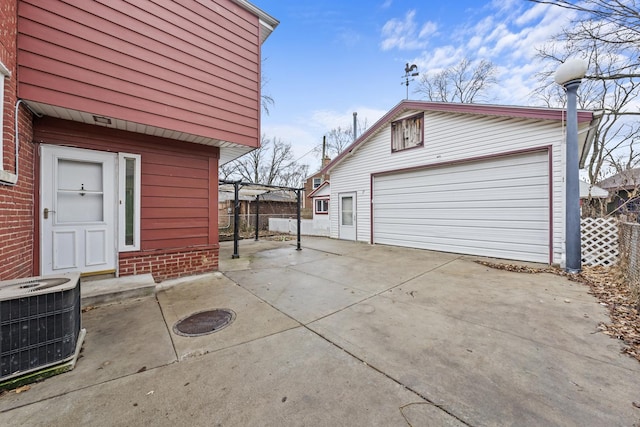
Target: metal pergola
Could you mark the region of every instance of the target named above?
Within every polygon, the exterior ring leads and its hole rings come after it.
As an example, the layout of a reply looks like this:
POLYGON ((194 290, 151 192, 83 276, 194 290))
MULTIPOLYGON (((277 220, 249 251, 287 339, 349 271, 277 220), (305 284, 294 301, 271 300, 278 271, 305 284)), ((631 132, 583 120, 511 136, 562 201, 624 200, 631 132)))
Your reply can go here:
POLYGON ((234 233, 233 237, 234 245, 234 251, 231 259, 236 259, 240 257, 238 248, 240 215, 240 201, 239 197, 241 188, 245 189, 245 194, 255 196, 256 198, 256 210, 255 241, 259 241, 259 209, 260 195, 264 194, 276 189, 295 192, 297 199, 297 245, 296 250, 301 251, 301 195, 304 188, 297 188, 262 184, 250 183, 241 181, 219 180, 219 184, 233 185, 234 189, 234 233))

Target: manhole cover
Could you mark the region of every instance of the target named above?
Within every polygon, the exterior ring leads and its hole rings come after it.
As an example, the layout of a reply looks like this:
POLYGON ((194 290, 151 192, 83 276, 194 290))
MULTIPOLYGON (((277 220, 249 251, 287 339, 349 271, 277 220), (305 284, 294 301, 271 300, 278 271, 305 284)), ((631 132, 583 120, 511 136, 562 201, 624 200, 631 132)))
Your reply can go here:
POLYGON ((192 337, 204 335, 219 331, 234 321, 236 313, 229 309, 215 309, 195 313, 176 322, 173 328, 174 332, 179 335, 192 337))

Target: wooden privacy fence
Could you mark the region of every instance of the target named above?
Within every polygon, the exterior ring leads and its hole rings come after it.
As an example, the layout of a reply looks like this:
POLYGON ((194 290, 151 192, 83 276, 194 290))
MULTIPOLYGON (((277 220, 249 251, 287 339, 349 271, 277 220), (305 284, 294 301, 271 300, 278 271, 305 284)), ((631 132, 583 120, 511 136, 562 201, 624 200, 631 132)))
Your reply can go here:
POLYGON ((581 221, 581 242, 582 260, 583 264, 593 266, 612 266, 618 262, 619 251, 618 236, 618 220, 615 218, 583 218, 581 221))

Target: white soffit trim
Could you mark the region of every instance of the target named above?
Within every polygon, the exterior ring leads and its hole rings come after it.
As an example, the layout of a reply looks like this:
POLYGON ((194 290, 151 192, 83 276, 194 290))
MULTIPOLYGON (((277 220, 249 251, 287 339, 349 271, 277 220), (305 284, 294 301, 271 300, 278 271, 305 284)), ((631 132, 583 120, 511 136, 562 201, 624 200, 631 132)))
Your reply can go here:
POLYGON ((109 117, 103 117, 108 120, 108 124, 99 124, 93 114, 89 113, 26 100, 24 100, 31 110, 41 115, 98 126, 159 137, 197 144, 220 148, 220 155, 219 164, 222 165, 231 161, 255 149, 256 147, 243 145, 230 142, 202 136, 138 123, 109 117))

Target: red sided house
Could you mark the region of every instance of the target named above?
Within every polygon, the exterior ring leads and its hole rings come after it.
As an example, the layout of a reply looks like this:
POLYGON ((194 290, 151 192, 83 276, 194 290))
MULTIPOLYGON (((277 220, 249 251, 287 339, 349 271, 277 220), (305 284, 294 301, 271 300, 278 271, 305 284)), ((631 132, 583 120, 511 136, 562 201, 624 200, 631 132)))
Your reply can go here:
POLYGON ((218 166, 259 146, 261 45, 279 22, 245 0, 168 1, 0 0, 2 19, 0 70, 3 78, 2 141, 0 148, 0 280, 75 271, 85 274, 114 274, 119 276, 150 273, 158 280, 218 269, 218 166))

